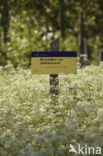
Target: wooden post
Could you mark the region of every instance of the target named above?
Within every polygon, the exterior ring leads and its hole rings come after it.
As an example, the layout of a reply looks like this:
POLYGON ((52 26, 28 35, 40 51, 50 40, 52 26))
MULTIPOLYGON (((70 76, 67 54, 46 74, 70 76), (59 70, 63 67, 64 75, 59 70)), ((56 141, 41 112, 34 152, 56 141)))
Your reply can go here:
MULTIPOLYGON (((57 100, 59 93, 59 83, 58 74, 51 74, 50 77, 50 92, 52 100, 52 102, 54 105, 57 101, 57 100)), ((55 51, 53 52, 58 51, 59 51, 59 39, 56 39, 56 40, 50 43, 50 51, 53 51, 51 52, 55 51)))

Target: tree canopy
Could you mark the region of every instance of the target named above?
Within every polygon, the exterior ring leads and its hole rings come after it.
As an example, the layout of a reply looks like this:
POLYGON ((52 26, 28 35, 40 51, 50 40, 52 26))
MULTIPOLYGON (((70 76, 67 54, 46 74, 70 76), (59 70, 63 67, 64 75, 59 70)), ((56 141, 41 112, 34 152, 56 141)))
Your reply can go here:
POLYGON ((54 0, 56 1, 50 0, 25 0, 27 1, 21 0, 18 1, 14 0, 1 0, 0 3, 0 64, 5 65, 9 61, 16 66, 19 64, 30 65, 30 55, 31 51, 36 50, 49 50, 49 43, 57 37, 62 38, 61 45, 61 49, 66 50, 78 50, 78 55, 82 54, 87 54, 89 61, 91 62, 95 61, 100 51, 102 51, 103 33, 103 28, 102 30, 103 22, 103 5, 102 0, 91 0, 93 1, 86 0, 85 2, 82 0, 77 0, 79 1, 74 0, 68 1, 70 0, 54 0))

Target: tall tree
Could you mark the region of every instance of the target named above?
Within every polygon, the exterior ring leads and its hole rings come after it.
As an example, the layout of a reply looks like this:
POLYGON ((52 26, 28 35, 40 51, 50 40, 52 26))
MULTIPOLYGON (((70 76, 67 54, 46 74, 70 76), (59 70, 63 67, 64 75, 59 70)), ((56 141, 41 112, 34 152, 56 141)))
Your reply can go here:
MULTIPOLYGON (((5 45, 7 41, 7 36, 9 25, 9 4, 7 0, 1 0, 0 3, 0 11, 1 17, 0 22, 1 34, 0 32, 1 38, 1 49, 0 49, 2 60, 5 60, 7 59, 7 53, 5 51, 5 45)), ((5 61, 4 62, 2 61, 1 65, 2 64, 5 64, 5 61)))

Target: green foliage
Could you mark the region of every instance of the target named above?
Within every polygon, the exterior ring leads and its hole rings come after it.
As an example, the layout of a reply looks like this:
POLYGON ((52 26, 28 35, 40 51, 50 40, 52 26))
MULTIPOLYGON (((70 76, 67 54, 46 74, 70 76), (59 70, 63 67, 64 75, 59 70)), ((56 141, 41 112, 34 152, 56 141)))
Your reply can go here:
POLYGON ((1 53, 0 56, 0 64, 5 64, 8 62, 7 59, 10 60, 15 67, 18 65, 26 66, 30 66, 30 52, 34 50, 49 50, 49 43, 56 38, 59 37, 64 39, 61 46, 63 48, 60 50, 76 50, 83 54, 87 54, 89 61, 95 62, 97 56, 100 51, 98 47, 102 46, 103 38, 103 19, 102 21, 103 13, 103 9, 102 0, 97 1, 97 0, 90 1, 90 0, 85 1, 85 3, 81 0, 76 1, 74 0, 69 1, 61 0, 50 1, 46 0, 42 1, 32 0, 25 0, 27 1, 22 0, 16 1, 18 0, 1 0, 0 3, 0 53, 5 52, 5 58, 1 53))
POLYGON ((11 61, 14 66, 21 65, 29 65, 30 63, 31 55, 31 51, 49 50, 49 44, 50 40, 48 36, 46 35, 45 28, 40 28, 43 31, 39 31, 39 26, 38 28, 37 26, 31 27, 30 22, 26 12, 23 12, 22 16, 20 16, 12 17, 11 20, 9 32, 8 37, 9 35, 10 40, 11 41, 7 42, 8 56, 9 60, 11 60, 11 61))
POLYGON ((77 41, 75 37, 71 36, 70 36, 66 39, 61 38, 60 41, 60 48, 61 50, 70 51, 78 51, 77 45, 77 41))
MULTIPOLYGON (((10 39, 7 43, 7 52, 8 58, 15 67, 18 65, 23 66, 29 66, 30 64, 31 55, 31 51, 49 51, 50 43, 52 40, 53 37, 53 40, 60 36, 60 34, 58 31, 54 34, 51 32, 46 33, 46 28, 44 27, 40 27, 34 24, 34 28, 30 22, 32 22, 26 12, 23 12, 21 16, 19 15, 15 17, 12 16, 9 29, 8 36, 10 39)), ((76 40, 73 36, 68 36, 70 37, 64 40, 62 38, 60 44, 60 49, 63 50, 77 50, 76 40)), ((33 16, 33 20, 35 20, 33 16)), ((53 28, 48 28, 51 29, 53 28)))
POLYGON ((55 106, 50 102, 51 100, 49 93, 49 75, 31 75, 30 69, 24 70, 19 67, 15 70, 11 65, 5 66, 5 68, 0 67, 0 156, 44 156, 67 156, 69 149, 69 145, 72 144, 76 147, 78 143, 82 145, 87 144, 85 145, 96 147, 94 146, 99 146, 103 149, 103 84, 103 63, 100 67, 92 66, 88 66, 81 70, 78 69, 78 75, 59 75, 60 85, 60 92, 59 101, 55 106))

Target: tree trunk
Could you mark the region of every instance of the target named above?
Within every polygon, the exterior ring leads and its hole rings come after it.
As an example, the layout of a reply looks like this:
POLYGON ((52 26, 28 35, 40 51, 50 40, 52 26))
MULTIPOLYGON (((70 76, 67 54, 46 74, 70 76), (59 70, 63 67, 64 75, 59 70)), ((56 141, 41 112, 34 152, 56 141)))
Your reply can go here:
POLYGON ((0 31, 1 29, 0 36, 1 36, 0 38, 1 42, 0 40, 1 43, 0 48, 1 57, 0 64, 5 65, 7 60, 7 54, 5 49, 5 45, 8 39, 7 35, 9 26, 9 7, 8 0, 1 0, 0 5, 0 12, 1 16, 0 23, 0 31))
POLYGON ((3 4, 2 2, 3 7, 2 12, 1 25, 3 29, 4 33, 4 43, 8 42, 7 41, 7 35, 9 24, 9 8, 8 1, 7 0, 3 0, 3 4))
POLYGON ((83 64, 83 56, 82 56, 84 53, 84 18, 82 13, 80 13, 79 16, 79 22, 80 30, 78 34, 78 46, 80 54, 80 61, 82 67, 83 64))
POLYGON ((65 5, 64 0, 60 0, 59 3, 60 1, 60 23, 61 37, 64 38, 65 38, 65 5))

